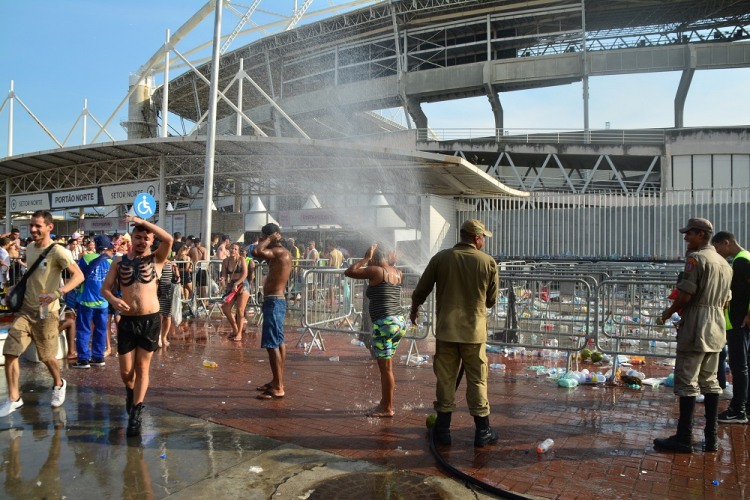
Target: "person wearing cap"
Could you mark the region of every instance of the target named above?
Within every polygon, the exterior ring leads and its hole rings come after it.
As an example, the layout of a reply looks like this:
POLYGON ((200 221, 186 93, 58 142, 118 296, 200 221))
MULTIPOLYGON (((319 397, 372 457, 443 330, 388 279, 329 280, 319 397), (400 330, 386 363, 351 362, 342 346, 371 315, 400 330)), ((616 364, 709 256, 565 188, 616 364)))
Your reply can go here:
POLYGON ((286 349, 283 330, 286 308, 285 290, 291 271, 291 255, 281 242, 280 228, 277 224, 270 223, 262 227, 258 245, 252 251, 252 256, 258 260, 264 260, 268 262, 269 270, 264 285, 263 321, 261 343, 261 348, 267 349, 272 372, 272 381, 257 388, 260 392, 258 399, 268 400, 284 398, 285 394, 283 382, 283 374, 286 356, 286 349))
POLYGON ((486 237, 492 236, 481 221, 470 219, 463 223, 460 229, 460 241, 453 248, 441 251, 432 257, 413 292, 410 318, 413 324, 417 322, 419 306, 423 304, 434 287, 436 291, 435 331, 436 347, 433 368, 437 381, 434 408, 437 412, 437 420, 433 430, 435 438, 442 444, 451 444, 450 427, 452 412, 456 409, 455 401, 456 381, 462 363, 465 371, 467 384, 466 398, 470 413, 474 418, 476 428, 474 446, 483 447, 497 441, 498 435, 489 423, 490 407, 487 396, 487 380, 488 368, 485 346, 487 339, 487 310, 496 304, 498 290, 496 262, 492 257, 482 252, 486 237))
POLYGON ((104 367, 107 345, 107 324, 109 304, 102 295, 101 291, 102 285, 109 271, 113 256, 113 245, 108 235, 96 235, 93 240, 97 252, 84 254, 78 263, 85 280, 80 286, 78 292, 76 322, 76 348, 78 355, 78 360, 70 366, 79 369, 88 369, 92 366, 104 367), (91 341, 91 350, 88 348, 91 341))
MULTIPOLYGON (((728 408, 718 416, 718 422, 723 423, 744 423, 748 421, 747 415, 750 386, 748 376, 748 366, 750 358, 750 286, 750 252, 741 247, 733 233, 726 231, 720 231, 714 235, 711 241, 718 254, 725 258, 732 258, 732 268, 731 299, 725 312, 726 334, 729 366, 731 370, 734 390, 729 392, 725 387, 724 394, 731 392, 731 401, 728 408)), ((717 375, 721 375, 722 367, 720 362, 717 375)))
POLYGON ((722 391, 717 379, 719 354, 726 343, 724 309, 731 297, 732 269, 710 243, 713 227, 710 221, 702 218, 691 218, 685 227, 681 228, 688 251, 683 278, 677 285, 678 295, 671 305, 661 314, 661 320, 666 321, 676 312, 681 310, 682 318, 678 324, 677 344, 674 377, 674 392, 679 398, 679 417, 676 434, 670 437, 654 439, 654 447, 685 453, 693 453, 692 439, 693 415, 698 394, 704 394, 706 424, 704 432, 705 438, 705 451, 718 451, 718 413, 719 397, 722 391))

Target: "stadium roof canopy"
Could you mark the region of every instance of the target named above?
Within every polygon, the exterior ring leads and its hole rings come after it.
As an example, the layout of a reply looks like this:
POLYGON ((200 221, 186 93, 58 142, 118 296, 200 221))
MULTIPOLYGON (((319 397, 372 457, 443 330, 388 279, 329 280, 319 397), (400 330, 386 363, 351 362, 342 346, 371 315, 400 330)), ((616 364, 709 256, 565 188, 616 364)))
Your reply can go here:
MULTIPOLYGON (((526 192, 509 188, 463 158, 438 154, 327 141, 287 138, 217 137, 214 178, 221 196, 221 183, 239 181, 248 185, 251 192, 242 194, 273 194, 306 195, 315 191, 338 192, 344 194, 406 192, 442 195, 528 196, 526 192)), ((0 175, 10 180, 11 195, 66 190, 159 179, 160 165, 164 166, 169 201, 182 198, 178 188, 186 186, 202 186, 205 169, 205 136, 187 136, 131 140, 72 147, 14 156, 0 161, 0 175)), ((225 196, 240 193, 228 192, 225 196)))

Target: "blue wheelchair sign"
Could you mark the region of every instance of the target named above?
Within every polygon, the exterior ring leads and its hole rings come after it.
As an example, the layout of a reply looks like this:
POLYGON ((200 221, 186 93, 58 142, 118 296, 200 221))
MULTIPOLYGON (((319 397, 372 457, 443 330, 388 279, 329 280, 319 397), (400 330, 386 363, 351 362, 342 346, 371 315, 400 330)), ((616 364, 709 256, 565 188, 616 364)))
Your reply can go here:
POLYGON ((153 196, 147 193, 141 193, 136 196, 133 205, 133 210, 135 211, 136 215, 144 219, 147 219, 155 215, 156 209, 156 202, 153 196))

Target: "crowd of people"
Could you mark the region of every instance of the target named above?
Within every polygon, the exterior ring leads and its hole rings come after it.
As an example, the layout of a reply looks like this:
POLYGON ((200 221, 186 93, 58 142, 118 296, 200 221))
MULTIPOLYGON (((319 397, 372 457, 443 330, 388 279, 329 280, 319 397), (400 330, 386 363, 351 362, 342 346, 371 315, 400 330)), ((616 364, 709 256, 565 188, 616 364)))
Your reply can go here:
MULTIPOLYGON (((401 302, 403 284, 394 253, 372 244, 362 259, 348 265, 349 252, 330 240, 321 253, 312 240, 302 250, 292 238, 283 239, 278 224, 265 224, 258 235, 247 233, 243 244, 217 234, 206 247, 200 238, 169 233, 151 222, 129 215, 124 221, 135 225, 131 234, 85 237, 77 233, 63 242, 54 240, 52 214, 38 210, 30 219, 30 241, 22 242, 16 229, 0 237, 0 269, 5 283, 17 283, 26 266, 24 299, 4 345, 9 398, 0 407, 2 417, 24 406, 19 389, 20 370, 18 359, 32 340, 53 379, 52 408, 64 403, 66 386, 56 358, 59 330, 69 329, 71 368, 103 367, 111 350, 108 332, 116 330, 118 362, 126 394, 127 436, 139 436, 144 402, 149 383, 149 366, 154 351, 167 345, 173 307, 200 289, 200 297, 209 297, 215 280, 224 292, 222 309, 231 329, 230 340, 243 339, 246 306, 254 291, 256 261, 266 263, 269 271, 262 281, 263 315, 261 346, 269 354, 271 381, 257 387, 260 400, 284 399, 284 368, 286 360, 284 325, 294 262, 304 260, 311 264, 343 269, 346 277, 367 281, 366 294, 372 326, 372 352, 380 370, 382 393, 380 403, 366 414, 374 418, 393 418, 395 382, 392 359, 408 325, 401 302), (68 305, 69 317, 59 318, 61 303, 68 305), (218 277, 206 263, 220 261, 218 277)), ((732 232, 714 232, 710 220, 694 218, 682 229, 688 253, 672 304, 662 313, 662 321, 679 312, 675 385, 680 413, 676 435, 653 441, 657 448, 692 453, 693 412, 699 394, 704 399, 706 419, 704 450, 718 450, 717 423, 747 423, 750 350, 750 254, 741 247, 732 232), (736 387, 729 407, 719 414, 719 395, 723 392, 718 378, 726 342, 730 342, 728 359, 736 387)), ((466 402, 476 425, 474 447, 484 447, 497 441, 498 433, 489 425, 490 406, 487 395, 487 310, 495 305, 498 293, 497 263, 481 250, 490 234, 481 221, 469 219, 461 225, 459 243, 432 256, 413 291, 409 320, 416 325, 422 303, 435 291, 435 332, 436 420, 433 435, 442 446, 452 444, 450 429, 458 380, 466 374, 466 402)), ((334 280, 328 280, 327 302, 333 303, 334 280)))

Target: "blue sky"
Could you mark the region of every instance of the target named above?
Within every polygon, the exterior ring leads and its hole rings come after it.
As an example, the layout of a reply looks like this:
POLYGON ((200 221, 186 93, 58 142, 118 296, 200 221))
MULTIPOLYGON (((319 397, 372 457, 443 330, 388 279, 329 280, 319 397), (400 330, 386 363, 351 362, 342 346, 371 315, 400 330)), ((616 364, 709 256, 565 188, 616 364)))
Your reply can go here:
MULTIPOLYGON (((166 29, 176 30, 206 2, 199 0, 63 0, 0 0, 0 103, 7 96, 10 80, 14 80, 17 95, 62 143, 88 99, 89 111, 101 122, 107 120, 127 93, 129 76, 154 54, 164 42, 166 29)), ((603 128, 607 120, 613 128, 673 127, 673 102, 680 75, 674 72, 625 76, 592 78, 590 82, 590 121, 592 128, 603 128)), ((742 125, 750 124, 750 98, 746 88, 750 82, 750 69, 696 72, 685 108, 685 126, 742 125)), ((581 87, 579 83, 551 88, 502 94, 506 128, 581 128, 583 123, 581 87)), ((465 100, 423 105, 432 128, 490 128, 495 126, 486 97, 465 100)), ((17 103, 14 112, 14 154, 52 149, 56 146, 17 103)), ((210 16, 177 47, 183 51, 211 38, 214 16, 210 16)), ((260 8, 288 14, 292 11, 293 0, 264 0, 260 8)), ((0 115, 0 157, 7 156, 8 106, 0 115)), ((126 139, 126 134, 119 124, 128 116, 125 105, 108 129, 117 140, 126 139)), ((225 11, 223 33, 230 33, 239 18, 225 11)), ((279 18, 256 12, 252 19, 262 24, 279 18)), ((81 145, 80 124, 67 145, 81 145)), ((310 11, 328 7, 328 1, 316 0, 310 11)), ((232 49, 252 41, 251 36, 237 39, 232 49)), ((95 124, 89 120, 89 142, 96 132, 95 124)))

